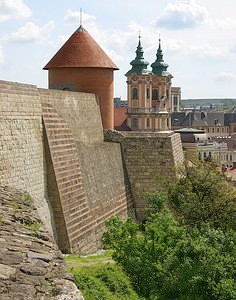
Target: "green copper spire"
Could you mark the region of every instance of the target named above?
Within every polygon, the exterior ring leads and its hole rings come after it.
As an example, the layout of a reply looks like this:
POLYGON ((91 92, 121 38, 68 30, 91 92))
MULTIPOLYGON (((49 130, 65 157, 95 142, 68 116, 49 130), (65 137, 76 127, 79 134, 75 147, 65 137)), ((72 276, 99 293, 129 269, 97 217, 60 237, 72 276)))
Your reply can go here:
POLYGON ((161 76, 165 76, 170 75, 170 73, 166 71, 169 65, 164 62, 162 49, 161 48, 161 40, 159 37, 159 46, 156 55, 156 60, 155 62, 151 64, 153 74, 161 76))
POLYGON ((147 67, 149 63, 144 59, 143 54, 144 53, 143 49, 141 45, 141 38, 139 33, 139 41, 136 52, 136 56, 134 60, 129 63, 132 65, 131 71, 130 69, 126 74, 126 76, 132 73, 141 74, 148 73, 149 71, 147 68, 147 67))

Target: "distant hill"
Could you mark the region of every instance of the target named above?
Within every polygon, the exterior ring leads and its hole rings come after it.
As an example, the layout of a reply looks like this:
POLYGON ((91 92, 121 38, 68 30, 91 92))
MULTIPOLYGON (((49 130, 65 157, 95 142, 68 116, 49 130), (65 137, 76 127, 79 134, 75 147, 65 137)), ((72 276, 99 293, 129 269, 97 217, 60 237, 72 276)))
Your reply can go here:
POLYGON ((190 107, 195 108, 200 107, 213 109, 215 108, 219 108, 223 109, 230 108, 236 106, 236 98, 204 98, 200 99, 182 99, 182 103, 181 104, 182 108, 185 108, 190 107))

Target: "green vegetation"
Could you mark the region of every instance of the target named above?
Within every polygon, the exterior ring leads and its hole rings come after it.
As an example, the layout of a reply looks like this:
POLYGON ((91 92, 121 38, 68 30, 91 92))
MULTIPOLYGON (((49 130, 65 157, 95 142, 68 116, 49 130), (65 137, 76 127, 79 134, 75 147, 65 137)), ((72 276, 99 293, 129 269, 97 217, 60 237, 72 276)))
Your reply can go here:
POLYGON ((33 223, 27 226, 30 230, 36 233, 37 232, 40 230, 42 224, 38 222, 34 223, 33 223))
POLYGON ((191 165, 186 162, 183 168, 179 170, 180 178, 174 182, 169 181, 165 183, 166 192, 165 195, 168 201, 170 207, 180 224, 184 224, 198 227, 205 222, 214 228, 220 228, 225 230, 228 228, 235 228, 236 224, 236 195, 234 187, 224 174, 215 168, 209 163, 205 163, 197 162, 191 165))
POLYGON ((171 299, 190 300, 229 300, 236 299, 235 277, 236 273, 235 246, 235 195, 230 184, 225 177, 208 164, 187 165, 181 172, 179 179, 174 182, 166 182, 165 191, 161 193, 148 194, 149 200, 153 207, 149 210, 150 216, 140 231, 140 225, 129 219, 125 222, 121 221, 118 217, 114 217, 106 223, 108 229, 104 236, 104 243, 108 248, 113 249, 113 258, 124 270, 129 277, 137 293, 145 299, 156 300, 167 300, 171 299))
POLYGON ((130 283, 129 279, 120 266, 116 265, 111 256, 111 252, 108 251, 103 254, 94 256, 80 257, 73 255, 69 255, 65 258, 68 267, 68 271, 74 274, 76 284, 81 291, 85 299, 86 300, 139 300, 143 299, 137 295, 133 290, 130 283))
POLYGON ((23 195, 23 199, 24 203, 29 205, 31 200, 31 196, 25 192, 23 195))

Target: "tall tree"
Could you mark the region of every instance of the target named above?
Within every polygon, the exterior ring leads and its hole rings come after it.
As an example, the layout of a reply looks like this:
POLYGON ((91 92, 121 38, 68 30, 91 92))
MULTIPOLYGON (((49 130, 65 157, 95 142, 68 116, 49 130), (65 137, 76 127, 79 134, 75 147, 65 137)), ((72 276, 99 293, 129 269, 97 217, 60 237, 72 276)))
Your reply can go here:
POLYGON ((150 216, 140 231, 139 225, 130 219, 124 223, 116 217, 107 222, 107 231, 104 235, 104 244, 114 250, 114 258, 124 269, 129 276, 137 292, 146 299, 154 300, 167 300, 171 299, 190 300, 227 300, 236 299, 235 277, 236 273, 234 216, 235 210, 235 192, 232 185, 223 174, 219 172, 210 165, 205 163, 194 165, 186 164, 185 169, 181 170, 180 177, 174 182, 165 182, 166 191, 153 193, 148 195, 150 206, 149 210, 150 216))
POLYGON ((203 223, 207 223, 215 228, 235 228, 236 223, 236 192, 232 183, 223 173, 218 170, 210 163, 205 163, 199 162, 195 164, 186 163, 184 167, 180 171, 180 177, 174 182, 167 182, 166 185, 167 197, 171 208, 181 224, 187 224, 199 227, 203 223))

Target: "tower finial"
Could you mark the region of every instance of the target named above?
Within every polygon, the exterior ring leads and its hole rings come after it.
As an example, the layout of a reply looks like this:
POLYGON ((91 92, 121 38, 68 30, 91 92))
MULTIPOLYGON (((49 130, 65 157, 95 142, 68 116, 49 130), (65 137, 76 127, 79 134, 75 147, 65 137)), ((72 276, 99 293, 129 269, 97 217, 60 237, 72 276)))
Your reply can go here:
POLYGON ((82 8, 80 8, 80 26, 82 26, 82 8))
POLYGON ((159 32, 159 44, 161 41, 161 36, 159 32))

